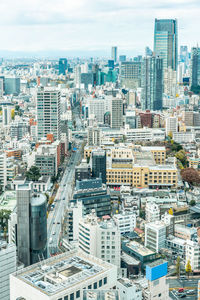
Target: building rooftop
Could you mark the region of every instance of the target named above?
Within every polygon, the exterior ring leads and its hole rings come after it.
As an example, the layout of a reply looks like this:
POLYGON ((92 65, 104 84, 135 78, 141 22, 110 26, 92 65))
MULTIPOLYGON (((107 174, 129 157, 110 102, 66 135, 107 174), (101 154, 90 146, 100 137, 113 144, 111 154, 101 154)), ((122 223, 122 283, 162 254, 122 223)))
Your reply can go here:
POLYGON ((57 293, 72 287, 78 285, 82 282, 101 274, 108 270, 113 269, 114 266, 90 255, 83 254, 82 252, 73 251, 71 252, 66 252, 60 255, 55 256, 48 259, 41 263, 41 262, 25 268, 14 273, 12 275, 25 282, 31 286, 39 290, 46 295, 51 296, 57 293))
POLYGON ((155 261, 154 261, 148 264, 149 267, 152 268, 156 267, 157 266, 168 262, 162 259, 160 259, 155 261))
POLYGON ((0 197, 0 210, 8 210, 13 211, 15 208, 17 204, 17 202, 16 191, 5 191, 0 197))
POLYGON ((129 242, 125 245, 134 251, 138 253, 142 256, 145 256, 154 254, 156 253, 151 250, 147 248, 143 245, 135 241, 130 241, 132 242, 129 242))

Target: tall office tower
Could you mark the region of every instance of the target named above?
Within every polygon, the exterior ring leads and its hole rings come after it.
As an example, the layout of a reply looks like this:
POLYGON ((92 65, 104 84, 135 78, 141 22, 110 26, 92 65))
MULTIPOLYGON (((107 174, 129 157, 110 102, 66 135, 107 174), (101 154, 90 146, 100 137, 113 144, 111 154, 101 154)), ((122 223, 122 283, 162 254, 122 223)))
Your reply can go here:
POLYGON ((102 178, 102 182, 106 184, 106 154, 105 150, 98 149, 100 150, 93 150, 92 153, 92 175, 94 178, 98 178, 100 177, 102 178))
POLYGON ((5 77, 4 82, 4 90, 6 95, 10 95, 12 94, 17 96, 18 94, 19 96, 20 90, 20 78, 16 77, 9 78, 5 77))
POLYGON ((163 59, 163 70, 164 70, 170 66, 173 70, 177 70, 178 58, 178 37, 177 24, 177 20, 175 19, 155 19, 154 41, 154 51, 156 56, 158 56, 163 59))
POLYGON ((1 185, 3 188, 4 190, 5 188, 5 187, 7 184, 7 159, 6 154, 2 149, 2 152, 0 152, 0 181, 1 185))
POLYGON ((3 97, 4 91, 4 79, 0 77, 0 97, 3 97))
POLYGON ((59 61, 59 75, 62 75, 60 74, 65 75, 66 75, 67 65, 67 59, 65 58, 60 58, 59 61))
POLYGON ((162 110, 163 88, 163 59, 159 58, 152 56, 153 57, 148 57, 144 58, 142 65, 142 92, 141 99, 142 109, 145 110, 147 109, 152 110, 162 110))
POLYGON ((0 299, 3 300, 9 300, 10 298, 10 282, 9 278, 10 274, 11 274, 16 271, 17 262, 16 261, 16 246, 13 244, 8 244, 4 241, 0 241, 0 275, 1 273, 0 280, 0 299))
POLYGON ((115 265, 119 268, 120 266, 121 237, 120 231, 113 220, 107 219, 100 221, 96 215, 93 209, 91 213, 79 221, 79 249, 88 254, 92 255, 115 265))
POLYGON ((115 129, 118 129, 122 127, 123 125, 123 99, 119 98, 112 98, 111 101, 111 127, 115 129))
POLYGON ((39 88, 37 94, 37 110, 38 132, 38 138, 46 137, 48 133, 53 133, 54 137, 55 140, 60 139, 61 132, 60 123, 60 91, 47 89, 43 88, 39 88))
POLYGON ((113 62, 117 62, 117 47, 115 46, 114 45, 111 49, 111 58, 115 61, 113 62))
POLYGON ((47 257, 47 229, 46 206, 46 198, 43 194, 32 195, 31 183, 27 184, 19 185, 16 187, 17 195, 17 241, 18 257, 21 262, 26 266, 33 264, 39 261, 39 260, 47 257))
POLYGON ((135 89, 141 86, 141 62, 123 62, 121 63, 120 72, 120 76, 121 86, 123 86, 126 88, 135 89))
POLYGON ((185 63, 186 62, 187 63, 189 59, 188 48, 187 46, 180 46, 180 61, 185 63))
POLYGON ((11 111, 13 107, 9 105, 7 106, 3 105, 2 110, 2 120, 3 126, 6 126, 10 124, 12 120, 11 115, 11 111))
POLYGON ((146 48, 145 46, 145 56, 152 56, 153 55, 153 51, 147 46, 146 48))
POLYGON ((192 88, 196 88, 200 86, 200 48, 198 47, 193 47, 191 53, 191 86, 192 88))

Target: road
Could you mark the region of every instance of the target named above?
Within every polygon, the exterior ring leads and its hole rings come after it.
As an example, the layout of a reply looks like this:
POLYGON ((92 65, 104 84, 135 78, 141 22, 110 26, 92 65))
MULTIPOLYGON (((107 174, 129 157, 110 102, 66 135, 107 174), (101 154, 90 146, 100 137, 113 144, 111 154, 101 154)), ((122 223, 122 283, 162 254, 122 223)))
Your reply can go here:
MULTIPOLYGON (((54 202, 55 206, 53 210, 49 212, 47 223, 48 233, 47 240, 48 238, 48 256, 56 253, 59 251, 58 246, 61 230, 61 225, 65 210, 69 206, 69 201, 72 196, 74 184, 75 166, 81 161, 82 153, 82 146, 84 142, 83 140, 79 140, 75 139, 76 147, 77 149, 74 153, 73 151, 67 166, 63 174, 54 202)), ((78 109, 76 109, 75 113, 76 123, 78 128, 77 129, 81 131, 82 127, 81 121, 77 113, 78 109)))
POLYGON ((192 278, 179 280, 175 278, 174 279, 170 278, 171 279, 167 279, 168 284, 169 282, 170 292, 170 298, 173 299, 177 299, 175 300, 181 299, 178 294, 177 291, 179 288, 183 288, 187 290, 195 290, 194 295, 188 295, 184 298, 188 300, 193 300, 197 299, 197 290, 198 282, 199 278, 192 278), (172 289, 174 289, 174 290, 170 290, 172 289))

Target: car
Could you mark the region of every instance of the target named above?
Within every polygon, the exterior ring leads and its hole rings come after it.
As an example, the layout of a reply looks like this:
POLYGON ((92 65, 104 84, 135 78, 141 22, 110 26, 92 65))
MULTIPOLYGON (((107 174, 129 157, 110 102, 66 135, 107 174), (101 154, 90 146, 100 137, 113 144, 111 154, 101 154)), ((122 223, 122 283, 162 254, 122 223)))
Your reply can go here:
POLYGON ((195 294, 195 290, 189 290, 185 293, 187 293, 187 295, 194 295, 195 294))
POLYGON ((55 235, 56 234, 55 230, 52 234, 53 235, 55 235))
POLYGON ((180 276, 180 279, 185 280, 183 279, 187 279, 187 277, 185 276, 180 276))
POLYGON ((187 296, 187 294, 185 293, 183 293, 179 295, 179 298, 183 298, 187 296))
POLYGON ((55 222, 52 223, 55 224, 55 222))
POLYGON ((184 288, 179 288, 178 291, 178 293, 183 293, 184 292, 184 288))
POLYGON ((60 224, 60 222, 57 222, 57 224, 60 224))

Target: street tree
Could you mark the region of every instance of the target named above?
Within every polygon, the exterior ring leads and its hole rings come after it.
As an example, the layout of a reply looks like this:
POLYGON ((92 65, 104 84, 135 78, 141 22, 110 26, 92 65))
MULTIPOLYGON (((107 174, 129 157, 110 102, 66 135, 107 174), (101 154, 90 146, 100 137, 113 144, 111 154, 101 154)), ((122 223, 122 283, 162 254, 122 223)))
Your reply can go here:
POLYGON ((191 268, 190 260, 188 260, 186 265, 185 270, 187 274, 189 280, 189 276, 192 271, 192 266, 191 268))
POLYGON ((178 279, 180 276, 180 256, 177 257, 176 266, 176 273, 178 279))

